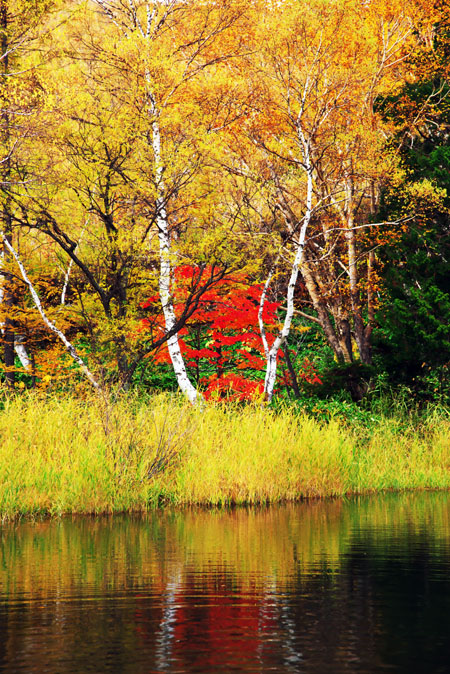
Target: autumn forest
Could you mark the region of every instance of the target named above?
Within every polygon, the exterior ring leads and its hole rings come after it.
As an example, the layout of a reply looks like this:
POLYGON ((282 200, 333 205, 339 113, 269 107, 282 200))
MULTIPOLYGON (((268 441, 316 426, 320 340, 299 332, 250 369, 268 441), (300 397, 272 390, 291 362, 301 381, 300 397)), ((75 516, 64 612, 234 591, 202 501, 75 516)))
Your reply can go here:
MULTIPOLYGON (((450 339, 450 10, 442 0, 121 0, 0 0, 0 215, 0 400, 6 436, 3 461, 18 447, 43 447, 41 469, 48 459, 46 447, 62 442, 59 467, 71 465, 70 489, 75 489, 73 443, 95 453, 83 459, 97 477, 103 468, 116 487, 129 473, 128 496, 118 504, 116 491, 82 506, 88 510, 132 507, 138 486, 140 503, 180 496, 204 460, 194 452, 202 445, 209 459, 231 444, 261 451, 246 474, 238 457, 223 458, 204 479, 205 494, 190 492, 187 501, 250 501, 396 486, 401 472, 406 486, 447 484, 443 439, 448 430, 450 339), (308 477, 286 477, 286 486, 267 491, 275 476, 261 467, 271 451, 252 436, 263 427, 269 449, 277 443, 297 461, 298 442, 311 451, 308 477), (370 434, 374 431, 404 435, 404 459, 383 456, 391 477, 375 468, 381 440, 370 434), (420 464, 424 445, 442 448, 416 475, 408 473, 413 444, 420 464), (244 476, 210 487, 227 461, 244 476), (187 472, 175 478, 168 468, 182 465, 187 472), (185 465, 178 459, 193 446, 185 465), (356 455, 365 463, 354 473, 356 455), (153 419, 155 439, 146 425, 153 419)), ((2 511, 15 512, 17 494, 32 494, 23 509, 52 509, 56 501, 46 493, 36 506, 32 466, 28 486, 23 471, 28 459, 17 465, 17 490, 2 494, 2 511)))
POLYGON ((449 244, 449 15, 445 2, 362 0, 296 2, 91 0, 2 0, 0 8, 1 58, 1 300, 3 381, 6 388, 75 389, 82 386, 181 390, 192 402, 200 396, 234 399, 324 397, 344 391, 357 402, 379 381, 408 388, 423 400, 448 397, 449 244))

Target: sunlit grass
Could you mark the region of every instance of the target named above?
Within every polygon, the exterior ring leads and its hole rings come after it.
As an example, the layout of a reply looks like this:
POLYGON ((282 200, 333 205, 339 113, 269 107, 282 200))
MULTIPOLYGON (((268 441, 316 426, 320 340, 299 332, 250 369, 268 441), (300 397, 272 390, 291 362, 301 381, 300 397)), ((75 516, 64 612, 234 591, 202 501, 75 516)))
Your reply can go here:
POLYGON ((133 395, 119 396, 113 402, 97 395, 81 401, 71 397, 46 399, 32 395, 7 399, 0 415, 0 511, 4 517, 36 513, 88 513, 141 511, 162 503, 187 504, 229 504, 273 502, 389 489, 446 488, 450 487, 450 422, 447 415, 431 414, 419 424, 393 418, 378 418, 373 428, 356 424, 350 425, 336 419, 324 422, 287 410, 275 412, 257 406, 237 407, 207 406, 204 410, 193 409, 177 397, 162 395, 143 400, 133 395))

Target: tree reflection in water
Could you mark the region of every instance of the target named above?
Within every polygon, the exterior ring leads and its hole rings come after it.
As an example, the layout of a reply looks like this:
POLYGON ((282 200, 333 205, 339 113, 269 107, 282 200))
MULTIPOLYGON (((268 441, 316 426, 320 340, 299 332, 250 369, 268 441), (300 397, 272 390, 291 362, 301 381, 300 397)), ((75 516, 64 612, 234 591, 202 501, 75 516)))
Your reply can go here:
POLYGON ((392 671, 449 672, 448 619, 450 612, 450 496, 441 493, 368 498, 227 511, 160 512, 143 517, 77 518, 3 526, 1 530, 0 583, 0 671, 55 672, 302 672, 378 672, 388 666, 392 671))

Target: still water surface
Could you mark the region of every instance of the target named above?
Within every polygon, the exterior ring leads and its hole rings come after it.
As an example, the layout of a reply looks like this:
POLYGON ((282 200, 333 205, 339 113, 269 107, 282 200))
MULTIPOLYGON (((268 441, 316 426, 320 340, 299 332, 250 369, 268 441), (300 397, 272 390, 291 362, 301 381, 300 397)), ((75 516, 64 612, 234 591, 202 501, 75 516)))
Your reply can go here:
POLYGON ((444 493, 378 497, 229 511, 160 512, 143 517, 78 518, 0 526, 0 672, 97 673, 292 673, 445 672, 450 672, 450 494, 444 493))

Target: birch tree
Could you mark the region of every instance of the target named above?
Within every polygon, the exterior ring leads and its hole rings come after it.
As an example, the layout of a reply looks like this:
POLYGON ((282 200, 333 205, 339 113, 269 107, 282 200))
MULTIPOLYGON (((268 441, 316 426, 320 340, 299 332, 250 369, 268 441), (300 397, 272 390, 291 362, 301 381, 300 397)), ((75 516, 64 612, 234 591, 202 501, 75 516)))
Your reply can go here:
POLYGON ((94 387, 99 390, 100 386, 92 373, 80 357, 76 349, 63 332, 49 318, 33 285, 28 275, 22 260, 17 252, 9 241, 5 233, 0 230, 0 239, 5 247, 12 256, 20 270, 23 279, 30 292, 33 302, 41 317, 44 323, 50 331, 54 333, 63 344, 71 357, 77 364, 83 373, 94 387))
POLYGON ((377 277, 374 252, 381 232, 401 226, 402 222, 374 223, 380 187, 388 175, 397 171, 398 157, 384 150, 389 129, 375 112, 374 101, 395 88, 415 39, 411 10, 400 3, 387 6, 380 2, 364 5, 349 1, 338 6, 330 1, 306 7, 287 3, 267 9, 259 42, 264 45, 253 62, 255 77, 264 82, 259 107, 261 112, 247 125, 247 134, 259 158, 256 176, 261 180, 261 169, 269 176, 268 205, 283 233, 280 244, 289 256, 291 267, 283 273, 287 276, 283 326, 270 349, 266 343, 267 367, 265 385, 266 397, 271 400, 275 381, 277 354, 288 337, 294 309, 294 289, 300 276, 306 292, 302 315, 307 320, 320 325, 339 362, 350 363, 356 358, 363 363, 371 363, 370 337, 373 325, 375 293, 377 277))
POLYGON ((123 83, 125 95, 136 105, 131 114, 136 115, 143 143, 141 150, 144 164, 140 168, 146 200, 152 199, 154 204, 152 219, 157 231, 159 250, 159 293, 165 320, 166 334, 170 334, 167 343, 174 371, 181 391, 194 403, 199 394, 189 379, 174 327, 177 321, 173 305, 172 278, 176 255, 173 245, 175 224, 182 211, 180 193, 191 182, 198 170, 206 145, 197 132, 206 125, 195 109, 195 88, 209 67, 214 67, 234 55, 239 48, 239 38, 227 39, 231 30, 240 20, 242 9, 237 3, 180 3, 173 0, 166 2, 125 2, 95 0, 94 4, 107 24, 110 42, 101 47, 110 67, 123 83))
MULTIPOLYGON (((48 30, 48 19, 50 12, 58 7, 58 2, 51 0, 37 0, 31 3, 20 0, 0 0, 0 213, 3 232, 9 245, 14 239, 14 216, 17 206, 16 197, 24 182, 26 173, 29 181, 36 168, 30 158, 30 146, 39 126, 39 114, 42 108, 42 88, 36 67, 47 51, 44 38, 48 30)), ((19 300, 10 270, 10 253, 7 246, 1 257, 0 305, 3 316, 1 325, 6 382, 14 387, 15 375, 14 366, 16 353, 25 369, 31 368, 23 334, 19 332, 15 315, 19 300)))

